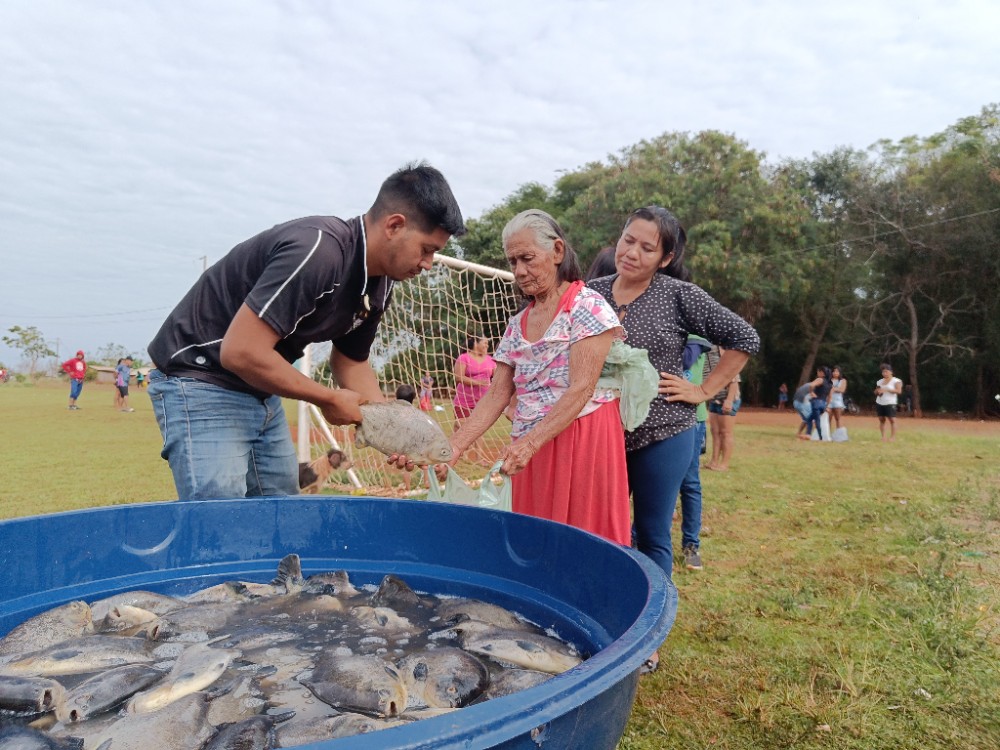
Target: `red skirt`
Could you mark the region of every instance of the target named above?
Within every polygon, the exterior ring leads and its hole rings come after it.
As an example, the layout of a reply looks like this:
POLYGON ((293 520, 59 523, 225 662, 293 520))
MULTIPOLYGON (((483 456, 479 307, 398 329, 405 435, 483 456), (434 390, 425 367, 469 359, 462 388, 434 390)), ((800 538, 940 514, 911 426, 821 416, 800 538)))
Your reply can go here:
POLYGON ((512 477, 512 507, 514 511, 571 525, 626 546, 631 543, 629 494, 623 430, 617 400, 602 406, 587 416, 576 419, 558 436, 544 445, 523 470, 512 477))

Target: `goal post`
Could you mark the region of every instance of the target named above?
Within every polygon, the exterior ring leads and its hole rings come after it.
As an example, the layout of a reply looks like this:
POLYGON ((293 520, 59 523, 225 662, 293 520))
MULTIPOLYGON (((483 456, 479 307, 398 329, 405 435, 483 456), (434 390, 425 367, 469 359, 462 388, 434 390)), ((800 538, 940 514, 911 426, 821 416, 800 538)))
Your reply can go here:
MULTIPOLYGON (((511 316, 519 309, 520 299, 512 272, 437 254, 431 269, 412 279, 394 284, 392 301, 381 322, 369 359, 387 398, 394 398, 398 386, 409 385, 416 389, 415 409, 420 398, 421 377, 432 377, 430 414, 448 435, 456 428, 452 400, 455 392, 454 365, 457 356, 466 350, 467 338, 487 337, 491 352, 502 335, 511 316)), ((318 456, 334 445, 346 452, 352 464, 352 477, 345 472, 335 475, 333 488, 376 495, 416 495, 427 491, 427 480, 422 469, 407 474, 387 466, 385 456, 371 448, 357 448, 353 441, 353 428, 327 425, 317 409, 300 409, 300 425, 306 423, 305 437, 299 432, 300 451, 305 440, 309 456, 318 456)), ((503 417, 474 445, 475 464, 462 460, 457 469, 467 478, 482 478, 486 472, 485 466, 498 458, 509 440, 510 424, 503 417)), ((329 366, 329 346, 311 346, 312 377, 334 388, 329 366)))

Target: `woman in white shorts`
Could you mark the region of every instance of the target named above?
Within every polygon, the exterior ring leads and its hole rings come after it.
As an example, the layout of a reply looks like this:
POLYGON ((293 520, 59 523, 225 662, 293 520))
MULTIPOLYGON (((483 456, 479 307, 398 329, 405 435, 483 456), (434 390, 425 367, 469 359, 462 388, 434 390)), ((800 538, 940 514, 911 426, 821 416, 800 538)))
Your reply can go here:
POLYGON ((829 404, 829 410, 836 424, 835 429, 841 429, 841 417, 845 408, 844 396, 847 386, 847 381, 842 375, 840 366, 835 366, 831 373, 832 385, 829 404))

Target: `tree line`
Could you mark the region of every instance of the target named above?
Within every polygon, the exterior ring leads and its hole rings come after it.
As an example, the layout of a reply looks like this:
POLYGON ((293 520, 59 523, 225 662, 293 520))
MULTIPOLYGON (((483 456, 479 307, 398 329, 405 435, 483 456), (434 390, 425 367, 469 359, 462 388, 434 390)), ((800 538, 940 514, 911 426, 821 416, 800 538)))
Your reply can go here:
POLYGON ((466 223, 470 232, 448 250, 471 261, 505 268, 500 233, 506 221, 525 208, 541 208, 552 214, 567 232, 585 266, 602 248, 615 244, 626 216, 637 207, 658 203, 674 212, 688 231, 687 263, 697 284, 758 327, 763 349, 744 372, 744 393, 751 404, 769 405, 775 402, 782 381, 792 389, 811 378, 817 365, 841 366, 857 402, 868 403, 883 360, 913 389, 914 414, 930 411, 966 412, 980 417, 1000 412, 1000 253, 1000 105, 994 104, 932 136, 880 141, 867 149, 840 148, 805 159, 769 163, 763 154, 732 135, 710 130, 693 134, 670 132, 564 174, 551 187, 527 182, 498 205, 466 223))

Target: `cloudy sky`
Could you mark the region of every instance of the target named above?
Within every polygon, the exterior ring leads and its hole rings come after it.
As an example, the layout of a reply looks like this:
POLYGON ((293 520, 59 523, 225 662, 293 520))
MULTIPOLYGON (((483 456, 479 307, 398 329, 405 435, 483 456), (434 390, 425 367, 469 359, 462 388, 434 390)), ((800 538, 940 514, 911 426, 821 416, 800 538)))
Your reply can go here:
MULTIPOLYGON (((350 217, 366 210, 383 178, 407 161, 423 157, 446 173, 467 217, 476 217, 527 181, 551 184, 560 174, 667 131, 723 130, 776 160, 913 135, 928 136, 1000 99, 1000 4, 994 0, 804 3, 797 0, 744 2, 595 1, 347 0, 118 0, 12 0, 0 6, 0 333, 14 325, 38 327, 61 357, 115 343, 141 355, 165 316, 203 270, 238 242, 282 220, 320 213, 350 217)), ((0 363, 18 365, 19 354, 0 343, 0 363)))

